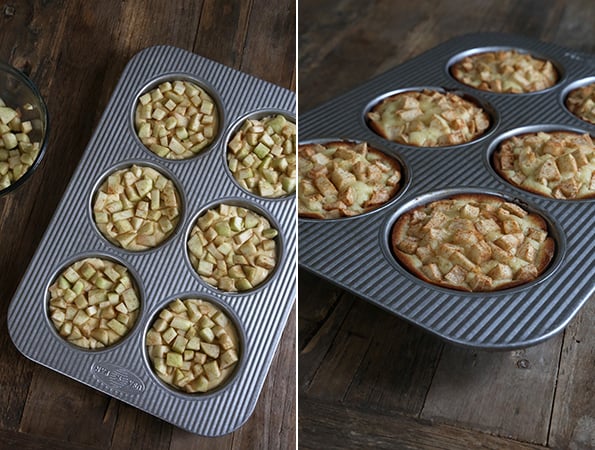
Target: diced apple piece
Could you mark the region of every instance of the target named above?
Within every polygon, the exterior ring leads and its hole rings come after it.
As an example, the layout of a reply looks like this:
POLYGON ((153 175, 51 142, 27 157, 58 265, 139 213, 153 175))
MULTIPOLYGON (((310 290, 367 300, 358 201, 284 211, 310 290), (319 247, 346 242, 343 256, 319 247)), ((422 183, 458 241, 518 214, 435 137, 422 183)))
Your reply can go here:
POLYGON ((217 363, 217 361, 210 361, 203 365, 204 370, 206 375, 208 379, 212 381, 215 380, 221 376, 221 372, 217 363))
POLYGON ((209 383, 206 377, 201 375, 188 385, 190 393, 191 392, 204 392, 208 391, 209 383))
POLYGON ((210 343, 214 341, 215 337, 211 328, 201 328, 199 331, 199 335, 202 340, 208 342, 206 343, 210 343))
POLYGON ((127 334, 128 330, 128 328, 116 319, 111 319, 107 324, 107 326, 117 334, 120 336, 123 336, 127 334))
POLYGON ((151 329, 147 332, 146 341, 146 345, 151 346, 157 346, 162 345, 163 341, 161 334, 157 331, 153 329, 151 329))
POLYGON ((178 335, 173 342, 171 346, 172 350, 173 350, 178 353, 183 353, 186 348, 186 344, 188 343, 188 340, 182 336, 178 335))
POLYGON ((195 351, 200 350, 201 346, 201 341, 199 337, 192 337, 188 342, 186 345, 186 347, 187 349, 195 351))
POLYGON ((208 356, 214 359, 218 358, 220 353, 220 349, 219 345, 206 342, 202 342, 201 345, 201 350, 208 356))
POLYGON ((192 326, 193 325, 192 321, 184 319, 180 317, 176 316, 172 320, 170 324, 172 328, 179 329, 185 331, 189 330, 192 326))
POLYGON ((234 349, 230 349, 221 354, 220 361, 220 367, 221 369, 225 369, 231 366, 237 362, 239 358, 238 357, 237 353, 234 349))
POLYGON ((166 365, 170 367, 174 367, 177 368, 182 367, 183 363, 184 363, 182 354, 173 352, 168 352, 166 356, 166 365))

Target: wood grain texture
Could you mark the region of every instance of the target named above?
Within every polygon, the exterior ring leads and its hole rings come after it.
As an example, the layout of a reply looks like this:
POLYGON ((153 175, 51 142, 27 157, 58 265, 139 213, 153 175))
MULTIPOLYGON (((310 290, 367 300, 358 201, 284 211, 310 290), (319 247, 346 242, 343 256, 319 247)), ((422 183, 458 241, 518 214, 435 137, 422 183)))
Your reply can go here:
POLYGON ((577 317, 568 327, 564 335, 557 385, 551 424, 550 441, 554 448, 566 448, 570 449, 595 448, 595 332, 595 302, 591 301, 585 307, 584 312, 577 317))
MULTIPOLYGON (((507 352, 484 352, 456 347, 445 343, 300 268, 299 276, 298 352, 299 441, 302 448, 405 448, 410 449, 516 448, 595 449, 595 345, 593 334, 595 299, 591 299, 563 332, 538 346, 507 352)), ((519 34, 595 54, 595 3, 587 0, 527 0, 519 3, 512 0, 433 0, 360 2, 356 0, 300 0, 298 7, 298 49, 299 109, 302 113, 451 38, 468 33, 487 31, 519 34)))
POLYGON ((559 355, 562 336, 557 336, 543 344, 515 351, 490 353, 446 346, 426 397, 421 417, 425 419, 449 423, 511 437, 520 441, 531 442, 542 445, 546 444, 559 360, 559 355))
POLYGON ((46 100, 50 115, 50 137, 46 157, 26 184, 9 195, 0 198, 0 399, 0 448, 74 449, 79 448, 147 449, 216 448, 295 448, 296 418, 295 375, 295 308, 290 317, 254 414, 243 427, 227 436, 211 439, 193 435, 43 367, 34 364, 19 354, 8 337, 6 322, 8 305, 127 62, 137 52, 149 46, 162 44, 180 47, 290 89, 295 89, 295 1, 278 0, 274 8, 262 1, 250 0, 240 2, 209 0, 153 1, 147 2, 138 0, 90 2, 82 0, 0 1, 0 57, 30 75, 46 100))
POLYGON ((458 450, 480 449, 503 450, 543 449, 544 447, 522 443, 512 440, 437 423, 419 421, 403 416, 360 410, 308 399, 300 401, 300 414, 303 414, 299 425, 300 449, 413 449, 458 450))

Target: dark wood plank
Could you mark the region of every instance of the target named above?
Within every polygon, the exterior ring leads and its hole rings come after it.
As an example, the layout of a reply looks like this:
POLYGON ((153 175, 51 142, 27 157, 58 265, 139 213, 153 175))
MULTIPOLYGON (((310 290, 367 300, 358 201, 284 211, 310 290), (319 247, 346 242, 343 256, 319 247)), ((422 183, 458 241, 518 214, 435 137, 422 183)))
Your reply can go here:
POLYGON ((113 428, 117 417, 111 415, 104 419, 110 401, 109 397, 101 394, 59 374, 41 367, 36 367, 30 389, 29 396, 22 417, 19 431, 34 435, 63 441, 72 444, 105 448, 110 446, 113 428))
POLYGON ((371 414, 365 411, 334 404, 309 399, 300 401, 300 414, 299 425, 300 449, 306 450, 311 449, 412 449, 453 450, 484 449, 500 450, 543 449, 543 447, 517 442, 512 440, 441 424, 434 424, 430 422, 416 420, 402 416, 377 413, 371 414))
MULTIPOLYGON (((332 335, 332 340, 325 346, 320 345, 322 341, 315 338, 318 353, 324 351, 324 358, 320 360, 311 378, 300 385, 305 397, 334 401, 339 400, 349 406, 392 412, 398 411, 417 416, 421 411, 427 391, 436 367, 436 359, 443 347, 440 341, 367 303, 361 301, 348 294, 341 298, 341 305, 346 304, 339 311, 349 308, 342 321, 334 319, 327 322, 339 325, 334 334, 321 330, 327 338, 332 335)), ((300 368, 309 363, 300 358, 300 368)), ((308 297, 313 301, 322 301, 313 297, 308 297)))
POLYGON ((579 449, 595 448, 595 393, 593 387, 595 383, 595 335, 593 331, 595 327, 595 300, 591 299, 575 320, 573 320, 566 330, 563 344, 550 431, 549 442, 552 447, 557 448, 579 449))
POLYGON ((113 399, 109 399, 109 406, 104 421, 115 420, 115 425, 107 448, 114 450, 123 450, 135 448, 146 450, 157 450, 169 447, 172 437, 174 427, 148 414, 140 413, 135 408, 113 399))
POLYGON ((460 348, 449 345, 445 346, 439 365, 427 395, 421 417, 427 419, 484 431, 542 445, 546 445, 556 379, 562 335, 560 335, 542 344, 522 350, 507 352, 483 352, 460 348))
POLYGON ((346 405, 382 410, 386 413, 399 412, 416 416, 420 413, 440 355, 444 344, 435 337, 380 310, 374 306, 363 302, 356 302, 343 328, 354 333, 361 333, 362 327, 370 330, 370 344, 364 357, 359 364, 358 369, 350 384, 345 400, 346 405), (368 324, 362 324, 363 318, 368 318, 368 324), (373 308, 374 312, 368 310, 373 308))
POLYGON ((330 313, 335 306, 342 292, 342 290, 322 280, 303 269, 298 269, 298 291, 304 294, 300 296, 299 303, 299 337, 298 348, 302 350, 306 342, 310 340, 330 313))
POLYGON ((243 56, 243 48, 246 37, 250 11, 252 1, 236 2, 232 0, 204 0, 201 15, 201 19, 193 46, 195 52, 201 55, 232 67, 239 69, 243 56), (219 24, 218 32, 214 33, 213 26, 214 22, 219 24))
MULTIPOLYGON (((300 334, 304 328, 311 330, 317 325, 317 332, 304 339, 305 345, 300 347, 299 360, 299 388, 300 392, 309 390, 314 378, 319 370, 321 364, 326 360, 326 356, 335 343, 341 325, 351 308, 353 299, 342 296, 336 306, 329 310, 329 314, 321 324, 307 319, 300 318, 299 326, 300 334)), ((300 303, 299 310, 302 315, 302 305, 324 301, 324 297, 317 297, 308 293, 307 298, 304 294, 300 294, 300 303)))
POLYGON ((45 437, 41 437, 34 435, 16 431, 12 431, 0 429, 0 442, 3 449, 36 450, 78 450, 82 449, 91 450, 100 450, 103 448, 95 445, 81 447, 81 445, 68 443, 61 439, 53 439, 45 437))
POLYGON ((295 2, 290 0, 271 2, 267 0, 254 0, 250 15, 250 21, 242 61, 241 69, 258 77, 273 83, 285 85, 291 89, 295 89, 295 35, 296 29, 295 18, 291 12, 295 9, 295 2), (290 84, 287 84, 287 74, 291 74, 290 84))

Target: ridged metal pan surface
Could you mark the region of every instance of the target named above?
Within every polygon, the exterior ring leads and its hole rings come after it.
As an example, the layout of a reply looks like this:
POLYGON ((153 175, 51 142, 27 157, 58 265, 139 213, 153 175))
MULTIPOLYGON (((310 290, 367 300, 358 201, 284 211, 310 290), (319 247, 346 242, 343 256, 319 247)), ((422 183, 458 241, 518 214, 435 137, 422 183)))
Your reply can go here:
POLYGON ((295 93, 184 50, 167 46, 158 46, 145 49, 133 57, 126 67, 57 209, 27 270, 10 304, 8 318, 10 336, 18 349, 30 359, 191 432, 207 436, 216 436, 231 432, 243 424, 253 411, 296 296, 295 258, 296 246, 295 196, 267 199, 251 194, 238 186, 229 172, 225 158, 230 127, 246 116, 261 115, 265 112, 282 113, 293 120, 295 116, 295 93), (157 312, 174 298, 189 296, 211 300, 229 314, 238 326, 241 351, 239 366, 230 382, 216 392, 201 395, 176 392, 158 380, 152 371, 145 351, 145 334, 157 312), (58 335, 48 317, 48 288, 60 270, 69 263, 88 256, 99 256, 124 264, 138 282, 141 298, 141 311, 133 330, 118 344, 96 351, 83 350, 72 345, 58 335), (199 213, 209 206, 223 202, 250 207, 266 216, 278 229, 278 259, 275 271, 261 287, 244 293, 228 293, 211 288, 194 272, 188 260, 186 246, 189 230, 199 213), (100 180, 113 170, 132 163, 142 163, 153 167, 170 176, 181 191, 183 214, 175 232, 163 245, 149 251, 131 252, 112 245, 97 231, 91 212, 91 201, 100 180), (133 112, 140 94, 160 80, 180 78, 195 80, 212 94, 220 108, 220 131, 213 145, 197 157, 182 161, 164 160, 148 151, 137 138, 133 123, 133 112))
POLYGON ((550 199, 515 188, 499 177, 491 166, 490 153, 501 137, 524 131, 567 129, 595 135, 595 126, 576 117, 565 109, 564 100, 569 88, 584 84, 594 76, 595 57, 524 37, 494 33, 482 33, 461 36, 440 45, 400 65, 300 116, 300 143, 340 138, 353 141, 364 141, 397 157, 407 165, 409 180, 397 199, 384 207, 360 216, 329 221, 300 218, 298 222, 300 266, 374 304, 452 343, 473 348, 500 350, 519 348, 538 343, 560 332, 595 292, 595 200, 568 201, 550 199), (449 193, 484 192, 499 195, 544 214, 556 241, 557 250, 549 270, 535 282, 514 288, 486 293, 464 293, 431 285, 416 278, 400 266, 391 252, 389 241, 390 229, 401 212, 425 199, 442 198, 449 193), (385 140, 370 129, 365 120, 365 114, 376 100, 394 92, 428 86, 437 87, 476 99, 479 104, 488 106, 493 125, 482 138, 467 144, 438 148, 417 148, 385 140), (502 94, 486 92, 464 85, 453 78, 449 72, 449 64, 465 55, 484 49, 509 49, 517 49, 551 60, 560 73, 560 79, 555 86, 540 92, 525 94, 502 94))

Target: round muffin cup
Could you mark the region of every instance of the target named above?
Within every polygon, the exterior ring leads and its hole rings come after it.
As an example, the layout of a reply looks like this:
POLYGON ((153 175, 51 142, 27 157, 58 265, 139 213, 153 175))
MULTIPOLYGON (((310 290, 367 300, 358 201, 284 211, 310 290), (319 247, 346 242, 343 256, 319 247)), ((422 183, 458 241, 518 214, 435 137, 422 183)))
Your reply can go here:
POLYGON ((242 127, 247 120, 254 119, 259 120, 266 117, 280 115, 284 116, 286 120, 296 124, 296 120, 295 115, 283 110, 275 109, 265 109, 263 110, 253 111, 239 118, 229 129, 226 133, 224 140, 225 144, 222 148, 223 165, 227 168, 226 172, 229 176, 233 183, 245 192, 253 196, 271 201, 280 200, 284 200, 296 195, 297 185, 295 191, 281 196, 273 197, 266 197, 262 196, 257 193, 245 188, 238 183, 230 169, 227 157, 230 150, 229 150, 228 146, 230 142, 236 134, 242 127))
POLYGON ((387 218, 382 229, 383 252, 388 261, 404 276, 415 283, 423 285, 432 289, 458 295, 479 297, 505 295, 530 288, 544 281, 557 271, 563 261, 566 250, 566 237, 558 223, 548 214, 543 210, 523 200, 498 191, 477 187, 463 187, 459 188, 447 188, 420 194, 405 200, 396 211, 387 218), (546 222, 548 236, 552 238, 554 243, 554 249, 553 254, 546 268, 533 280, 524 283, 489 291, 467 291, 432 283, 419 277, 408 269, 396 256, 393 250, 392 237, 394 226, 400 217, 412 210, 439 200, 443 200, 460 195, 475 195, 496 197, 519 206, 529 213, 537 215, 546 222))
POLYGON ((130 110, 130 130, 139 146, 150 155, 164 161, 181 163, 191 161, 198 157, 204 155, 212 149, 215 148, 227 126, 226 124, 227 118, 223 102, 215 89, 207 82, 201 79, 191 77, 188 73, 184 73, 172 72, 161 76, 152 80, 144 86, 134 98, 130 110), (212 99, 217 110, 218 123, 217 130, 214 137, 211 142, 193 156, 186 158, 178 159, 162 157, 151 150, 142 142, 138 135, 138 131, 135 124, 135 116, 140 97, 154 89, 164 82, 173 82, 178 80, 191 82, 202 88, 212 99))
POLYGON ((220 394, 232 386, 243 371, 246 363, 246 358, 249 353, 245 330, 241 321, 234 311, 223 302, 207 294, 196 292, 187 292, 178 295, 172 296, 156 306, 150 317, 146 322, 143 332, 142 345, 143 358, 145 363, 146 370, 149 372, 156 383, 170 394, 180 398, 196 400, 199 399, 207 399, 220 394), (146 345, 147 334, 163 310, 167 308, 170 303, 177 299, 184 300, 191 299, 195 299, 207 301, 223 312, 235 329, 238 342, 238 354, 239 358, 233 369, 224 381, 214 388, 203 393, 199 392, 194 393, 190 393, 168 383, 159 377, 155 370, 149 354, 147 343, 146 345))
POLYGON ((543 125, 536 125, 521 127, 507 131, 497 136, 489 145, 485 154, 484 163, 490 173, 502 182, 509 186, 526 194, 536 196, 542 199, 558 202, 591 202, 595 200, 595 197, 587 198, 576 198, 562 199, 556 198, 539 193, 524 189, 523 187, 513 184, 500 175, 494 166, 494 159, 495 153, 503 142, 515 136, 519 136, 527 134, 542 132, 558 132, 556 131, 584 134, 590 134, 593 140, 593 133, 579 128, 560 125, 545 124, 543 125))
POLYGON ((21 177, 3 189, 0 189, 0 197, 13 191, 23 184, 32 174, 39 165, 45 154, 49 135, 49 117, 46 105, 42 96, 34 83, 25 74, 11 66, 0 61, 0 96, 8 106, 14 109, 20 108, 22 115, 22 120, 31 122, 32 128, 30 135, 30 140, 40 142, 40 147, 38 153, 34 160, 21 177), (33 109, 28 111, 23 109, 23 106, 28 103, 32 105, 33 109))
MULTIPOLYGON (((341 138, 321 138, 298 142, 298 150, 301 145, 320 144, 322 145, 334 142, 345 142, 357 144, 367 142, 373 148, 381 152, 388 157, 396 161, 400 168, 401 175, 400 186, 393 196, 385 203, 377 207, 357 215, 348 217, 344 217, 323 219, 303 216, 298 214, 299 221, 314 222, 326 222, 330 223, 354 220, 365 217, 371 214, 379 213, 389 207, 402 197, 407 190, 411 182, 412 175, 407 162, 403 156, 390 149, 383 145, 379 145, 375 142, 365 141, 361 139, 341 138)), ((298 177, 299 175, 299 167, 298 169, 298 177)), ((299 190, 299 182, 297 188, 299 190)))
POLYGON ((69 259, 62 264, 59 269, 53 272, 46 285, 44 303, 46 323, 58 341, 63 343, 76 351, 92 353, 106 352, 117 348, 126 342, 135 334, 137 329, 142 321, 142 316, 144 313, 144 304, 145 294, 143 286, 139 281, 141 279, 133 268, 122 260, 113 256, 98 252, 85 252, 87 253, 77 255, 69 259), (121 337, 118 341, 101 348, 94 349, 82 347, 71 342, 65 337, 61 335, 50 317, 50 305, 51 295, 49 289, 58 279, 62 275, 64 271, 78 262, 91 258, 97 258, 117 264, 126 268, 131 279, 132 285, 138 295, 140 305, 136 319, 125 335, 121 337))
POLYGON ((207 288, 217 293, 232 296, 250 295, 264 288, 272 279, 276 277, 279 269, 283 265, 284 251, 284 241, 281 230, 278 224, 269 213, 260 207, 244 199, 234 198, 223 198, 210 203, 206 205, 194 216, 185 232, 184 249, 185 260, 189 269, 196 278, 207 288), (276 253, 275 265, 267 276, 258 284, 249 289, 234 291, 228 291, 217 287, 208 283, 192 264, 189 253, 188 242, 192 235, 192 231, 197 224, 197 221, 208 211, 212 209, 217 209, 221 204, 245 208, 254 213, 265 218, 269 223, 278 233, 273 239, 275 243, 275 255, 276 253))
POLYGON ((489 47, 483 47, 473 48, 459 53, 449 59, 445 67, 445 72, 449 77, 462 86, 473 89, 477 91, 489 94, 504 95, 530 95, 543 93, 552 90, 566 79, 566 76, 563 65, 547 56, 527 50, 522 48, 509 46, 491 46, 489 47), (519 93, 503 92, 499 92, 478 88, 463 82, 455 77, 452 73, 452 69, 455 64, 467 57, 487 53, 501 51, 515 51, 521 54, 528 54, 537 60, 548 61, 553 65, 558 77, 556 82, 551 86, 541 90, 536 91, 519 93))
POLYGON ((581 87, 595 83, 595 75, 590 77, 584 78, 576 81, 570 84, 563 89, 559 98, 559 102, 563 109, 575 119, 577 119, 588 126, 595 126, 595 123, 592 123, 578 116, 568 109, 566 102, 568 97, 571 92, 581 87))
POLYGON ((418 149, 426 151, 455 148, 466 145, 476 143, 487 138, 500 123, 500 116, 497 110, 488 102, 480 98, 458 89, 450 89, 438 86, 416 86, 390 91, 372 99, 366 105, 362 114, 362 120, 365 127, 377 136, 384 140, 404 147, 418 149), (386 99, 396 95, 411 92, 422 92, 425 91, 434 91, 443 94, 454 94, 473 104, 485 112, 488 117, 489 125, 483 132, 467 142, 449 145, 431 146, 419 146, 391 140, 384 137, 380 134, 371 126, 370 121, 367 116, 373 109, 377 105, 386 99))
POLYGON ((149 161, 141 160, 128 160, 111 167, 100 177, 95 185, 89 198, 89 219, 93 225, 93 227, 101 238, 105 240, 108 244, 122 251, 135 254, 149 252, 161 247, 171 241, 173 237, 177 235, 185 217, 185 212, 186 198, 180 184, 175 175, 164 167, 149 161), (130 168, 135 165, 141 167, 147 167, 155 170, 172 182, 177 192, 180 208, 177 224, 173 228, 167 237, 153 247, 141 250, 135 250, 127 249, 111 241, 99 228, 95 219, 94 206, 99 190, 103 183, 107 181, 110 175, 119 171, 130 168))

